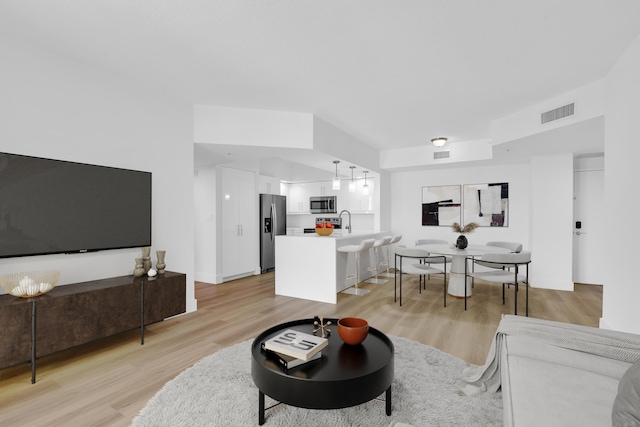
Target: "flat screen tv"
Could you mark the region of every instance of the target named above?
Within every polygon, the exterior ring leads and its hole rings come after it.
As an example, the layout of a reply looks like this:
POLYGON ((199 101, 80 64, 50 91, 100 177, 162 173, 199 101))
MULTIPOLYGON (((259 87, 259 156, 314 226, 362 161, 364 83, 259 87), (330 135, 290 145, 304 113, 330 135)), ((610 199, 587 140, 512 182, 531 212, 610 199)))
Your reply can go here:
POLYGON ((0 153, 0 258, 66 253, 77 253, 103 250, 151 246, 151 194, 152 176, 150 172, 145 172, 4 153, 0 153))

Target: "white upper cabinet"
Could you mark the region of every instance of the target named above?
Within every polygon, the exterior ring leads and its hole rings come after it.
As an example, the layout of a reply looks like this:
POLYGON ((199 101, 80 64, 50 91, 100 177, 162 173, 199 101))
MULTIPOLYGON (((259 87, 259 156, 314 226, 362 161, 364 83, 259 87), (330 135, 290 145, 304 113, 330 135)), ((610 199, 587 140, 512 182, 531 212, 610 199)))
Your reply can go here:
POLYGON ((328 195, 329 196, 333 195, 337 196, 337 211, 339 212, 344 209, 348 210, 352 213, 373 213, 374 207, 374 180, 367 177, 367 184, 369 187, 369 195, 363 194, 364 179, 355 179, 356 187, 356 192, 349 192, 349 184, 350 180, 342 180, 340 190, 332 190, 332 181, 291 184, 287 184, 288 189, 287 200, 289 213, 309 213, 309 197, 328 195))
POLYGON ((280 195, 281 193, 280 183, 280 179, 274 177, 259 175, 259 194, 269 194, 280 195))
POLYGON ((367 195, 363 194, 364 179, 355 179, 356 189, 354 192, 349 192, 349 181, 343 181, 338 199, 338 206, 339 210, 346 209, 353 213, 371 213, 374 209, 374 182, 372 178, 367 178, 367 184, 369 188, 369 194, 367 195))

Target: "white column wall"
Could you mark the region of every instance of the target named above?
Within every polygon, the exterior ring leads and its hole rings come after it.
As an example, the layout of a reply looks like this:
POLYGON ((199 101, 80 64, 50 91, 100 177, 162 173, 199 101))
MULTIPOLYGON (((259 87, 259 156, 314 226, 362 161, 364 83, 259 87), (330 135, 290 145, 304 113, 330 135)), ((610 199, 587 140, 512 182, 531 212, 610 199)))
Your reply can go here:
POLYGON ((638 36, 607 77, 607 98, 605 112, 605 202, 609 220, 605 241, 606 250, 604 263, 607 267, 603 298, 603 316, 601 320, 601 327, 625 331, 640 334, 640 311, 637 306, 640 299, 640 288, 634 266, 638 263, 638 255, 636 251, 638 214, 638 184, 640 177, 638 162, 640 155, 640 59, 640 38, 638 36))
POLYGON ((530 247, 532 252, 532 263, 530 267, 530 281, 534 286, 553 289, 573 291, 572 271, 573 257, 573 153, 534 157, 531 162, 531 192, 530 201, 531 223, 530 247))

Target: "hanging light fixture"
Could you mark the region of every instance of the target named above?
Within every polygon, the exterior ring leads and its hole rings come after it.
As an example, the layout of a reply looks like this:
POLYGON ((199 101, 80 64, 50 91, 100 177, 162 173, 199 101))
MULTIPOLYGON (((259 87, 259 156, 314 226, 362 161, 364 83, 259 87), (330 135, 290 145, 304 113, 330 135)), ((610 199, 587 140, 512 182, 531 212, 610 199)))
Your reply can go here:
POLYGON ((356 183, 354 180, 353 171, 355 168, 355 166, 350 166, 351 172, 351 180, 349 183, 349 192, 355 192, 356 190, 356 183))
POLYGON ((447 138, 443 137, 439 137, 431 139, 432 144, 437 147, 441 147, 447 142, 447 138))
POLYGON ((369 187, 367 183, 367 173, 369 173, 369 171, 363 171, 363 172, 365 176, 365 182, 363 186, 363 195, 368 195, 369 193, 369 187))
POLYGON ((336 174, 334 178, 333 177, 333 182, 332 189, 335 190, 340 190, 340 179, 337 174, 338 163, 339 165, 340 161, 336 160, 332 161, 335 165, 336 170, 336 174))

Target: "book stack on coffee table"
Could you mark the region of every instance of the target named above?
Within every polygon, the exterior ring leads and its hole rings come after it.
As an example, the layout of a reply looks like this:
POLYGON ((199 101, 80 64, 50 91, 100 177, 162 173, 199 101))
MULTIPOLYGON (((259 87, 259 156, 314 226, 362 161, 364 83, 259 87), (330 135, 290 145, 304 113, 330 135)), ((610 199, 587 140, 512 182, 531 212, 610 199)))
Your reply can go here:
POLYGON ((328 345, 328 340, 314 335, 303 333, 292 329, 288 329, 262 343, 262 347, 268 357, 275 361, 279 366, 285 370, 291 369, 295 367, 321 358, 321 350, 328 345))

